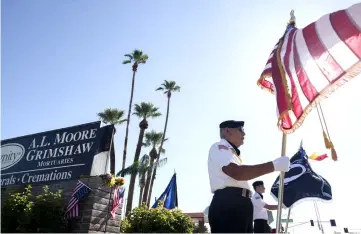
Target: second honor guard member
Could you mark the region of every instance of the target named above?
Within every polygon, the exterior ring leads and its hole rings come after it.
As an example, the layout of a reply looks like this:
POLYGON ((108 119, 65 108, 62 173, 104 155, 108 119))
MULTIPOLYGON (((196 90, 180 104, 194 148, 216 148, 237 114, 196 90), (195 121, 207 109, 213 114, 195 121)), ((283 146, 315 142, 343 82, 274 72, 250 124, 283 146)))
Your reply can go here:
POLYGON ((253 233, 253 205, 251 199, 251 193, 248 181, 263 175, 276 171, 281 171, 288 172, 290 164, 289 158, 285 156, 280 157, 273 161, 256 165, 245 165, 241 160, 239 147, 243 144, 245 135, 244 126, 244 121, 235 121, 231 120, 223 122, 219 125, 220 129, 220 141, 213 144, 210 149, 208 159, 208 169, 211 191, 214 195, 209 208, 208 218, 212 233, 253 233))
POLYGON ((253 216, 254 222, 254 233, 271 233, 271 229, 269 225, 268 224, 268 214, 267 210, 277 210, 278 206, 276 205, 269 205, 264 202, 262 193, 263 194, 265 191, 265 189, 263 181, 256 181, 252 184, 255 191, 254 195, 252 197, 252 201, 254 208, 254 212, 253 216))

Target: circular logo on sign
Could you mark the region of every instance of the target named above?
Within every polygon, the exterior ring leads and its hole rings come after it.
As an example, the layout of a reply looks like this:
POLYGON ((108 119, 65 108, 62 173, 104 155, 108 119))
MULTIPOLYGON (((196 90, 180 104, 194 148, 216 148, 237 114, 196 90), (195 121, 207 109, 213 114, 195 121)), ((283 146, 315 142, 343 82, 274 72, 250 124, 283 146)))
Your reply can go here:
POLYGON ((23 146, 19 144, 15 143, 8 143, 10 144, 1 145, 1 170, 4 170, 9 168, 13 166, 19 162, 24 155, 25 154, 25 150, 23 146))

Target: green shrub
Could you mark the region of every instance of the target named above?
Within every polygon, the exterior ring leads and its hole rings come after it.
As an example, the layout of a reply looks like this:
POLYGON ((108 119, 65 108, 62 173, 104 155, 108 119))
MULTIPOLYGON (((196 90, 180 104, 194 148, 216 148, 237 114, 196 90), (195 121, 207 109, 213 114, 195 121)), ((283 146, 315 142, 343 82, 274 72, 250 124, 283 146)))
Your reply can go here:
POLYGON ((62 201, 62 194, 61 190, 57 191, 56 193, 50 192, 48 186, 43 186, 43 193, 35 198, 35 202, 30 200, 32 195, 31 190, 32 188, 29 184, 25 189, 25 191, 21 193, 10 194, 10 198, 5 201, 1 216, 1 232, 42 232, 40 233, 48 232, 66 232, 66 220, 64 216, 64 204, 62 201))
POLYGON ((54 193, 49 190, 48 186, 43 186, 43 194, 37 196, 35 200, 32 212, 32 227, 31 229, 35 232, 47 233, 50 232, 66 232, 66 227, 67 221, 64 215, 64 204, 62 200, 62 191, 60 190, 54 193))
POLYGON ((190 217, 186 216, 178 209, 170 210, 166 209, 161 205, 154 209, 150 209, 146 206, 138 207, 132 210, 125 220, 121 221, 120 226, 120 232, 125 233, 193 233, 194 225, 190 217))
POLYGON ((199 224, 194 224, 194 228, 193 233, 209 233, 209 231, 207 227, 208 226, 203 226, 203 228, 200 227, 199 224))
POLYGON ((9 194, 10 198, 4 202, 4 206, 1 213, 1 232, 5 233, 18 232, 26 232, 28 227, 31 222, 31 214, 33 206, 33 202, 29 199, 32 196, 31 191, 32 187, 30 185, 25 188, 25 191, 21 193, 9 194))

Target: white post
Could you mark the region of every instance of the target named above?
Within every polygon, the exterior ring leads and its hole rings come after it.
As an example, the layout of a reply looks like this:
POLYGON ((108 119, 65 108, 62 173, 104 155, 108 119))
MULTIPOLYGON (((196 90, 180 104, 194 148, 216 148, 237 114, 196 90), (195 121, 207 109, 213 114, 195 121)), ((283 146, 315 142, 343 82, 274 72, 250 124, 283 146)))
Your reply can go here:
POLYGON ((288 229, 289 220, 291 212, 291 208, 289 208, 288 213, 286 224, 285 229, 285 233, 287 233, 288 229))

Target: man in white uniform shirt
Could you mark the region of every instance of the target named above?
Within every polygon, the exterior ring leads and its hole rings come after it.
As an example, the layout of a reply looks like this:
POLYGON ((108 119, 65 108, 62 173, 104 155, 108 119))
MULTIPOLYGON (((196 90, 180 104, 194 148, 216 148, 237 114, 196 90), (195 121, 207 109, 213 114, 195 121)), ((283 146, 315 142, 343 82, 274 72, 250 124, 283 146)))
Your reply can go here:
POLYGON ((271 232, 271 228, 268 224, 268 214, 267 210, 277 210, 278 206, 276 205, 269 205, 264 202, 262 193, 263 194, 265 191, 265 189, 263 181, 256 181, 253 183, 253 187, 255 191, 254 195, 252 197, 252 201, 254 208, 253 218, 254 220, 254 233, 269 233, 271 232))
POLYGON ((240 156, 240 150, 238 149, 243 143, 245 135, 243 121, 235 121, 231 120, 220 123, 220 133, 221 141, 213 144, 210 149, 208 160, 208 169, 211 191, 214 195, 209 208, 208 218, 212 233, 253 233, 253 205, 251 199, 251 193, 248 181, 263 175, 276 171, 281 171, 288 172, 290 163, 288 156, 280 157, 271 162, 255 165, 244 165, 240 156))

